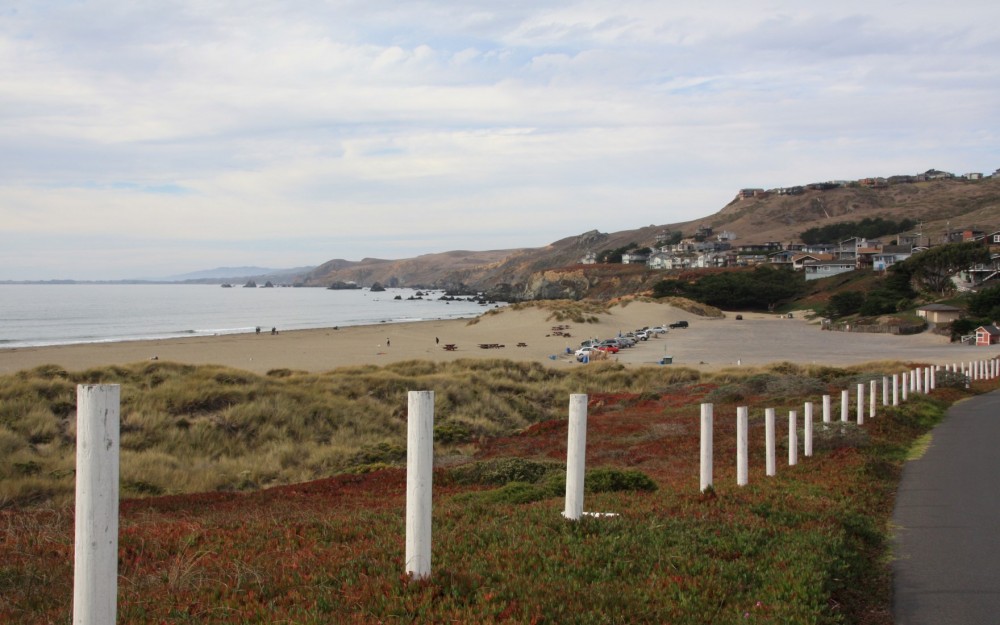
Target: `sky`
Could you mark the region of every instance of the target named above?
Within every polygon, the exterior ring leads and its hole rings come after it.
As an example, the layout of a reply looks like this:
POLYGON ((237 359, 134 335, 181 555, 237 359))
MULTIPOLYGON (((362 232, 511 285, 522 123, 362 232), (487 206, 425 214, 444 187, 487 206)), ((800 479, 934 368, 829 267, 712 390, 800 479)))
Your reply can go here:
POLYGON ((0 0, 0 280, 117 279, 166 276, 221 266, 299 267, 333 259, 406 258, 434 252, 537 247, 594 229, 610 232, 701 218, 723 209, 740 188, 789 186, 811 182, 941 170, 992 173, 1000 164, 1000 3, 980 1, 834 2, 718 0, 712 2, 507 0, 503 2, 416 1, 92 0, 0 0))

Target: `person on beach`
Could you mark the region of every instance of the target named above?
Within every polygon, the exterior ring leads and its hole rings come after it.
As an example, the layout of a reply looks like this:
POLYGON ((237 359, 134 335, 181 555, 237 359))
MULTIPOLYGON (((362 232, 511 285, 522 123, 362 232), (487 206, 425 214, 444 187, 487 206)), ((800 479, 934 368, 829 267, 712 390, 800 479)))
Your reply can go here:
POLYGON ((390 340, 391 339, 387 338, 386 343, 386 344, 387 349, 390 345, 390 340))

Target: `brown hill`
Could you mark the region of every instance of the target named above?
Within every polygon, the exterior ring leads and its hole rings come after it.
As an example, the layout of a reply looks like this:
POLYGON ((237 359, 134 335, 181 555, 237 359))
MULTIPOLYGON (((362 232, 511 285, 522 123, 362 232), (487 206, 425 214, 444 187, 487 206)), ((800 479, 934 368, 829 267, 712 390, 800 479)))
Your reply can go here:
MULTIPOLYGON (((827 190, 805 189, 801 194, 735 199, 716 214, 690 221, 663 225, 654 225, 609 234, 592 231, 568 237, 541 248, 485 251, 456 251, 401 260, 366 259, 359 262, 333 260, 317 268, 302 280, 307 286, 326 286, 337 281, 352 281, 364 286, 377 282, 387 286, 458 288, 462 286, 482 290, 498 290, 518 297, 545 293, 549 280, 573 282, 569 291, 579 293, 588 282, 591 288, 610 279, 607 271, 575 265, 589 252, 598 252, 632 244, 651 247, 665 231, 678 231, 689 237, 700 225, 733 232, 737 237, 736 244, 763 243, 769 241, 796 242, 803 231, 813 227, 877 217, 899 221, 905 218, 917 220, 927 243, 940 243, 946 229, 976 228, 990 232, 1000 229, 1000 176, 981 180, 948 179, 913 183, 899 183, 876 189, 854 184, 827 190), (561 275, 539 279, 538 274, 559 269, 561 275)), ((643 282, 640 269, 632 267, 623 283, 643 282)))

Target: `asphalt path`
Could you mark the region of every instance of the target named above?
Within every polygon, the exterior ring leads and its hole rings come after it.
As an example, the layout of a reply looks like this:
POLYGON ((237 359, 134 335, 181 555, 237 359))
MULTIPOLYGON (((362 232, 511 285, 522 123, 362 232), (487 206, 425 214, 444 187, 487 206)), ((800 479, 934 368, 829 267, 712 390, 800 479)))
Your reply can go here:
POLYGON ((1000 395, 999 391, 969 399, 953 406, 943 421, 933 431, 930 445, 924 456, 905 464, 892 519, 895 525, 893 573, 893 614, 896 625, 1000 625, 1000 395))

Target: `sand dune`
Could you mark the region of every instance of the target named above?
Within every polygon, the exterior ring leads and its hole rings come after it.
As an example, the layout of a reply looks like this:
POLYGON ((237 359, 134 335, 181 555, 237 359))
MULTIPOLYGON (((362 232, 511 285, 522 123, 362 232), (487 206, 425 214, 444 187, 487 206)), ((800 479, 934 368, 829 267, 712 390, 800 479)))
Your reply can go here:
POLYGON ((996 356, 1000 349, 951 345, 945 338, 929 334, 904 337, 821 331, 818 326, 799 319, 784 319, 774 315, 744 313, 740 322, 732 314, 720 319, 701 318, 666 304, 634 301, 626 306, 615 306, 596 323, 578 324, 551 320, 549 311, 533 308, 500 311, 471 320, 449 320, 308 330, 257 335, 253 334, 33 348, 0 349, 0 374, 52 363, 71 370, 157 359, 195 364, 220 364, 261 373, 280 368, 321 372, 346 365, 379 364, 415 359, 501 358, 542 362, 554 367, 583 367, 565 350, 574 349, 588 337, 606 338, 639 327, 665 324, 682 319, 690 321, 689 329, 677 329, 617 354, 616 361, 632 366, 657 366, 664 355, 672 356, 673 365, 709 369, 783 361, 841 366, 886 359, 942 364, 996 356), (566 324, 569 337, 553 335, 552 327, 566 324), (482 349, 479 344, 497 344, 505 347, 482 349), (455 345, 455 351, 445 351, 444 345, 455 345))

